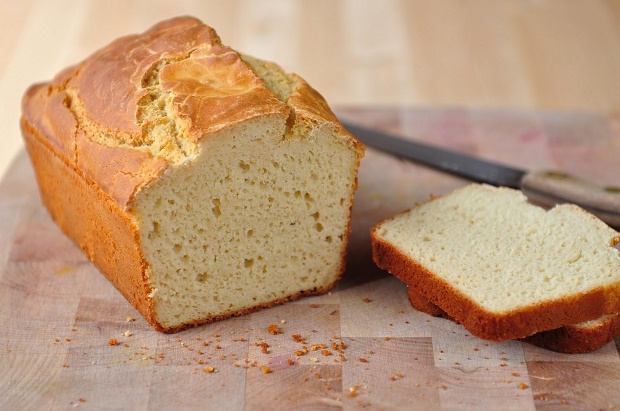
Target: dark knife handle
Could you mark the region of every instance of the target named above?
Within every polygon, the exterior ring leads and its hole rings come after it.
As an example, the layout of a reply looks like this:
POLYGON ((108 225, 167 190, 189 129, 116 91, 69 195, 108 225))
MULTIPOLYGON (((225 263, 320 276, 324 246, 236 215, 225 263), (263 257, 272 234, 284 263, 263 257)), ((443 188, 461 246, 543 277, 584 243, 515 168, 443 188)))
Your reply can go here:
POLYGON ((530 201, 548 206, 564 203, 573 203, 591 212, 611 226, 620 228, 620 187, 603 186, 557 171, 540 170, 526 173, 521 182, 521 189, 530 201))

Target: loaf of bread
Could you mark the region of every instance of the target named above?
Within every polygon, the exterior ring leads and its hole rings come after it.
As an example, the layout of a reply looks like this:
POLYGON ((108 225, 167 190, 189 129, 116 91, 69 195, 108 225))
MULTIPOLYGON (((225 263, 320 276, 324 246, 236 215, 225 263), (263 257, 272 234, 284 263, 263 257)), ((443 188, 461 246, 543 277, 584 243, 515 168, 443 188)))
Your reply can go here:
POLYGON ((319 93, 297 75, 287 73, 274 64, 243 55, 222 44, 214 30, 192 17, 181 17, 159 23, 144 33, 120 38, 74 66, 61 71, 51 82, 31 86, 22 101, 22 132, 36 175, 42 199, 54 220, 96 266, 156 329, 167 333, 329 290, 343 274, 357 170, 365 147, 344 129, 319 93))
POLYGON ((524 195, 516 190, 473 184, 434 199, 372 227, 373 257, 378 266, 392 273, 478 337, 497 341, 527 337, 536 333, 599 318, 605 315, 620 312, 620 255, 615 246, 620 240, 620 234, 590 214, 573 205, 560 205, 548 211, 528 203, 524 195))
MULTIPOLYGON (((599 349, 620 335, 620 312, 603 316, 598 319, 565 326, 552 330, 539 332, 522 340, 525 342, 557 352, 570 354, 585 353, 599 349)), ((414 287, 408 286, 407 295, 412 307, 417 310, 435 317, 441 317, 452 320, 443 310, 423 297, 414 287)))

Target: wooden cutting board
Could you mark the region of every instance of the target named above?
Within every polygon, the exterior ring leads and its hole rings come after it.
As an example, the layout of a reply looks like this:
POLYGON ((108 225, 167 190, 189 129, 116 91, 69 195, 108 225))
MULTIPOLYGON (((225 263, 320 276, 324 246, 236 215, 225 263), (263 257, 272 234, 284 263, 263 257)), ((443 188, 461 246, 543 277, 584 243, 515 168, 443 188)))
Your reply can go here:
MULTIPOLYGON (((24 152, 17 158, 0 187, 0 409, 208 409, 219 410, 334 409, 418 409, 422 410, 467 409, 620 409, 620 339, 591 354, 563 355, 516 341, 497 343, 480 340, 451 322, 414 311, 407 302, 405 286, 372 264, 368 230, 373 224, 433 195, 443 194, 469 183, 368 149, 360 171, 347 273, 331 293, 170 335, 155 332, 55 226, 40 203, 31 167, 24 152), (275 323, 280 333, 270 334, 268 328, 275 323)), ((525 112, 499 110, 425 109, 342 109, 337 112, 342 117, 442 146, 522 167, 555 167, 607 183, 617 183, 620 172, 620 122, 608 116, 581 113, 525 112)))

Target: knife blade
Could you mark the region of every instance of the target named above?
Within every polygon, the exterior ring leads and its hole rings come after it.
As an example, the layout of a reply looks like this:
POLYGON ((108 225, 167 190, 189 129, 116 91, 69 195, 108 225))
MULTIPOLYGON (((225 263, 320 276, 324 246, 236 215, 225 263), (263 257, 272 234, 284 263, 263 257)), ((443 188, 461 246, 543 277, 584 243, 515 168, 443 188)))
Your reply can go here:
POLYGON ((620 187, 606 186, 582 179, 558 170, 537 170, 529 171, 482 159, 474 156, 403 138, 375 129, 366 127, 346 121, 341 121, 345 128, 359 140, 368 146, 410 161, 477 182, 498 186, 503 186, 522 190, 530 201, 549 207, 564 203, 575 204, 591 212, 611 226, 620 227, 620 187))

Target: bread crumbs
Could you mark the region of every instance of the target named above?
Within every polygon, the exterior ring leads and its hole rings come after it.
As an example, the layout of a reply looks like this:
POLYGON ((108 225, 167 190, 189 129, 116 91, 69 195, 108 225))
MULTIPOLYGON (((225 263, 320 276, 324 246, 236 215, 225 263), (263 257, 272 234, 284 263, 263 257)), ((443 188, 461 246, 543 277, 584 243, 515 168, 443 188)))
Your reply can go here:
POLYGON ((405 378, 404 377, 404 375, 400 373, 398 373, 394 376, 391 376, 390 379, 391 381, 395 381, 401 379, 405 378))
POLYGON ((260 346, 261 348, 261 353, 266 354, 270 353, 269 352, 269 349, 270 345, 264 341, 263 341, 259 343, 256 343, 256 346, 260 346))
POLYGON ((529 388, 529 386, 528 385, 524 383, 520 383, 518 386, 519 389, 521 390, 525 390, 529 388))
POLYGON ((361 388, 359 385, 355 385, 355 386, 349 388, 349 393, 347 394, 347 398, 352 398, 357 397, 361 388))
POLYGON ((308 349, 304 346, 301 350, 297 350, 295 353, 295 355, 299 357, 300 356, 306 355, 308 353, 308 349))
POLYGON ((119 343, 117 339, 113 338, 109 340, 108 343, 109 346, 115 346, 119 345, 119 343))
POLYGON ((282 334, 282 332, 280 328, 279 328, 277 324, 271 324, 267 329, 268 333, 272 335, 282 334))
POLYGON ((263 373, 266 374, 272 373, 272 369, 270 367, 266 366, 261 366, 260 368, 263 373))

